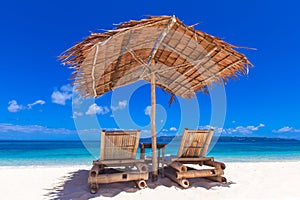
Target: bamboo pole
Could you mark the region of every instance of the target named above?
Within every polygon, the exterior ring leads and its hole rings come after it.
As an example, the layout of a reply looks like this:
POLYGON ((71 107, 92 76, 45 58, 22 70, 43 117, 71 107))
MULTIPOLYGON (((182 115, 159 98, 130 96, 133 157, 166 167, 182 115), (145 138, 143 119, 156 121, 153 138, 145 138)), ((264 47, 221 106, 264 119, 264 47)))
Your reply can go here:
POLYGON ((186 172, 176 172, 177 176, 176 177, 177 179, 188 178, 206 177, 215 176, 224 175, 224 171, 221 169, 205 169, 203 170, 189 170, 186 172))
POLYGON ((216 176, 214 177, 205 177, 206 179, 216 182, 221 182, 219 183, 226 182, 227 182, 227 179, 224 177, 220 176, 216 176))
POLYGON ((97 183, 94 183, 90 184, 90 193, 92 194, 96 194, 99 188, 98 184, 97 183))
POLYGON ((158 162, 157 160, 158 166, 157 164, 158 174, 159 172, 160 165, 159 167, 160 163, 160 150, 161 152, 160 148, 157 148, 158 152, 157 150, 157 158, 158 162))
POLYGON ((224 163, 215 161, 204 161, 203 164, 208 166, 215 167, 217 169, 223 169, 223 171, 226 167, 224 163))
MULTIPOLYGON (((152 181, 156 181, 158 178, 158 165, 156 153, 156 127, 155 122, 156 118, 156 101, 155 80, 155 72, 151 72, 150 70, 151 76, 151 124, 152 144, 152 181)), ((161 43, 176 22, 176 18, 174 15, 170 20, 167 26, 156 41, 151 52, 147 62, 147 67, 154 63, 153 59, 155 56, 161 43)), ((142 77, 145 71, 145 69, 140 75, 140 77, 142 77)))
POLYGON ((96 177, 98 175, 99 171, 100 170, 99 165, 94 165, 90 171, 89 172, 89 176, 94 177, 96 177))
POLYGON ((144 160, 145 158, 145 146, 142 142, 140 149, 140 159, 144 160))
POLYGON ((161 166, 162 164, 161 169, 161 176, 163 179, 164 175, 164 168, 165 160, 164 156, 165 152, 165 147, 163 147, 162 150, 162 157, 161 166))
POLYGON ((187 167, 182 164, 178 162, 174 162, 172 163, 171 163, 170 167, 171 167, 180 172, 187 172, 187 167))
POLYGON ((147 187, 147 184, 145 180, 138 180, 140 181, 135 181, 139 189, 143 189, 147 187))
POLYGON ((212 161, 215 159, 212 157, 206 157, 200 158, 202 157, 196 158, 182 157, 183 158, 179 157, 178 158, 174 158, 170 160, 173 162, 176 161, 181 162, 187 164, 188 161, 191 164, 199 162, 200 163, 202 161, 212 161))
POLYGON ((130 173, 123 173, 105 174, 101 174, 96 177, 90 177, 88 178, 88 182, 89 184, 98 183, 96 184, 104 183, 123 182, 139 180, 147 180, 148 178, 148 173, 132 172, 130 173))
POLYGON ((146 164, 138 163, 137 162, 136 166, 139 172, 148 172, 148 166, 146 164))
POLYGON ((186 179, 178 179, 176 178, 176 174, 172 173, 168 170, 169 171, 165 171, 165 176, 167 177, 173 181, 177 183, 185 189, 186 189, 188 188, 190 184, 188 180, 186 179))
POLYGON ((156 99, 155 80, 155 74, 154 72, 151 76, 151 126, 152 144, 152 181, 156 181, 158 178, 158 173, 156 149, 156 123, 155 125, 156 117, 156 99))
POLYGON ((105 150, 104 147, 105 149, 105 144, 106 140, 105 142, 106 131, 104 130, 102 130, 101 136, 101 140, 100 143, 101 141, 100 148, 100 160, 105 160, 105 150))
POLYGON ((214 130, 212 129, 210 129, 206 137, 206 138, 203 149, 202 150, 200 154, 200 157, 205 157, 208 149, 208 147, 212 138, 214 130))
POLYGON ((100 173, 104 173, 104 169, 105 167, 102 163, 100 166, 100 173))
POLYGON ((144 160, 128 159, 130 160, 125 159, 127 160, 98 160, 93 162, 93 165, 99 165, 116 166, 133 165, 137 163, 143 163, 144 161, 144 160))

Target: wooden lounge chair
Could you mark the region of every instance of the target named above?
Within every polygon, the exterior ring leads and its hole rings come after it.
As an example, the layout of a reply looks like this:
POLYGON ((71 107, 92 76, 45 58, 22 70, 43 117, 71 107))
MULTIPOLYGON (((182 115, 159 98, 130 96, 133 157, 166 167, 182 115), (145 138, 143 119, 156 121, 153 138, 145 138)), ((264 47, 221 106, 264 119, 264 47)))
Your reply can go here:
POLYGON ((90 188, 90 192, 94 194, 97 193, 100 184, 117 182, 136 181, 137 185, 140 189, 147 187, 145 180, 148 180, 148 166, 145 164, 143 159, 136 159, 136 154, 139 142, 140 136, 140 131, 107 131, 103 130, 101 134, 101 138, 100 159, 93 162, 93 166, 89 173, 88 181, 90 188))
POLYGON ((171 163, 165 172, 165 175, 172 180, 176 182, 184 188, 189 188, 189 183, 188 178, 194 178, 203 177, 213 181, 222 182, 226 182, 226 178, 221 176, 224 174, 225 164, 220 162, 216 162, 213 157, 206 157, 207 150, 211 140, 214 131, 213 129, 207 130, 191 130, 185 129, 183 134, 178 152, 177 158, 171 159, 171 163), (184 164, 196 164, 201 166, 206 165, 206 169, 197 169, 189 167, 184 164))

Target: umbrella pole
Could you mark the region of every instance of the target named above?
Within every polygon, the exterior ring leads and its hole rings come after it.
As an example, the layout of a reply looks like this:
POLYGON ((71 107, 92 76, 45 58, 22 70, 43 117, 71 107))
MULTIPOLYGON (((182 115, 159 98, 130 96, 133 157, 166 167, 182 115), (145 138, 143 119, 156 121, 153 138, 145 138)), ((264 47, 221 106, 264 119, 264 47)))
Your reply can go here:
POLYGON ((156 123, 155 125, 156 117, 156 97, 155 78, 155 73, 152 73, 151 78, 151 126, 152 144, 152 181, 156 181, 158 178, 158 168, 156 150, 157 143, 156 142, 156 123))

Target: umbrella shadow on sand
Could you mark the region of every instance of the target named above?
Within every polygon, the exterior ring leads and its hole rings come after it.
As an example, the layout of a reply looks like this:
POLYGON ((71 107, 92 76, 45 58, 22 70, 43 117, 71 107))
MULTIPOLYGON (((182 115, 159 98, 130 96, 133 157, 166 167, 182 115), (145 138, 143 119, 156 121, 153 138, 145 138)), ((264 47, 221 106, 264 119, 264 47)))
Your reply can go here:
MULTIPOLYGON (((89 171, 87 170, 78 170, 67 175, 61 178, 61 182, 56 185, 55 187, 46 189, 49 192, 44 196, 48 199, 55 200, 86 200, 97 197, 101 196, 108 197, 113 197, 117 195, 122 192, 132 193, 140 191, 136 185, 133 181, 129 182, 118 183, 104 184, 100 185, 99 191, 95 194, 91 194, 87 183, 87 179, 89 171)), ((231 184, 235 184, 233 182, 221 183, 213 182, 206 179, 200 178, 195 178, 190 180, 190 187, 193 188, 199 187, 207 189, 211 189, 214 187, 230 187, 231 184)), ((167 178, 163 178, 159 177, 158 181, 152 183, 150 178, 147 183, 149 188, 154 189, 159 186, 170 187, 174 186, 179 189, 181 189, 178 185, 167 178)))

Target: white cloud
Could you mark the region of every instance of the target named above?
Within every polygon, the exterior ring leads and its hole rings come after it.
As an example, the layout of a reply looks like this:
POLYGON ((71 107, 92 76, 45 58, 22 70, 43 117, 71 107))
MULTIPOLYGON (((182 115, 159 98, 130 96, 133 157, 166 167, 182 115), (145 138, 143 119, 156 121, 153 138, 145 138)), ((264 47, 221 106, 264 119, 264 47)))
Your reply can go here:
POLYGON ((52 100, 52 102, 60 105, 65 105, 67 100, 70 100, 72 97, 72 87, 69 85, 65 85, 60 88, 60 92, 58 89, 58 91, 54 91, 51 96, 52 100))
POLYGON ((8 106, 9 105, 7 109, 8 109, 9 112, 18 112, 22 110, 26 109, 23 105, 19 105, 16 100, 12 100, 8 102, 8 106))
POLYGON ((145 115, 146 115, 150 116, 151 114, 151 106, 147 106, 144 110, 145 115))
POLYGON ((72 92, 73 91, 73 87, 71 85, 67 84, 68 85, 64 85, 61 87, 61 91, 66 92, 72 92))
POLYGON ((28 109, 30 109, 34 106, 40 104, 40 105, 44 105, 46 102, 43 100, 38 100, 32 103, 27 105, 28 107, 28 109))
POLYGON ((126 108, 127 104, 127 101, 125 100, 121 101, 119 101, 117 106, 111 106, 112 111, 122 110, 122 109, 126 108))
POLYGON ((45 104, 45 101, 41 100, 38 100, 32 103, 28 104, 26 105, 28 106, 26 106, 19 104, 18 104, 16 100, 12 100, 8 102, 8 111, 11 112, 18 112, 22 110, 28 109, 32 109, 32 107, 39 104, 41 105, 45 104))
POLYGON ((172 127, 168 130, 173 131, 177 131, 177 128, 176 127, 172 127))
MULTIPOLYGON (((98 134, 101 130, 102 129, 95 128, 85 129, 81 129, 75 130, 63 128, 50 128, 45 126, 37 125, 21 125, 6 123, 0 123, 0 133, 8 133, 12 132, 21 133, 28 133, 28 134, 32 133, 36 133, 59 134, 75 134, 77 135, 78 133, 83 134, 98 134)), ((109 131, 115 131, 120 130, 119 128, 102 128, 109 131)))
POLYGON ((292 127, 286 126, 277 130, 273 130, 274 133, 300 133, 300 129, 296 129, 292 127))
POLYGON ((76 133, 76 131, 63 128, 50 128, 38 125, 18 125, 6 123, 2 123, 1 125, 0 123, 0 132, 5 133, 5 132, 9 132, 28 133, 42 133, 59 134, 71 134, 76 133))
POLYGON ((83 116, 83 113, 82 112, 78 112, 74 111, 73 114, 72 118, 74 119, 78 117, 83 116))
POLYGON ((207 125, 203 126, 198 126, 197 129, 200 130, 207 130, 214 129, 214 133, 224 133, 225 131, 223 128, 210 126, 211 125, 207 125))
POLYGON ((257 126, 245 126, 247 127, 242 126, 238 126, 235 128, 229 128, 224 130, 225 133, 230 134, 237 133, 248 134, 252 134, 252 133, 257 131, 261 128, 265 127, 265 125, 264 124, 260 124, 257 126))
POLYGON ((232 134, 236 133, 247 134, 252 134, 252 133, 257 131, 262 128, 265 127, 265 124, 260 124, 257 126, 251 126, 253 125, 247 126, 238 126, 234 128, 229 128, 225 129, 218 127, 213 127, 208 125, 204 126, 199 126, 198 129, 202 129, 207 130, 211 128, 213 128, 215 133, 232 134))
POLYGON ((88 115, 92 115, 99 114, 103 115, 108 113, 109 111, 109 110, 105 105, 104 107, 100 106, 99 106, 95 103, 90 106, 89 107, 85 114, 88 115))

